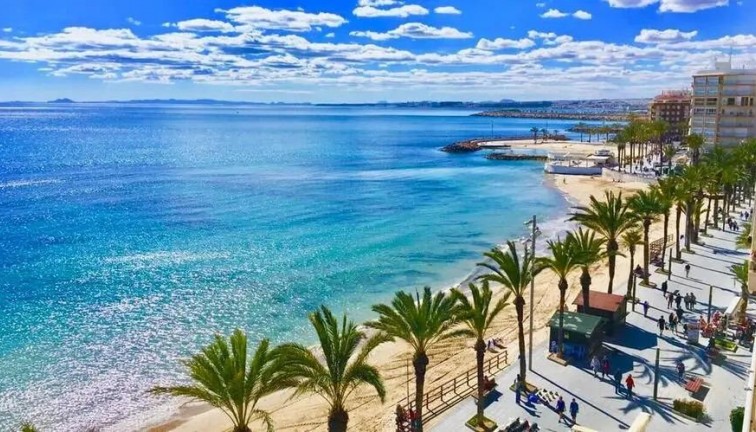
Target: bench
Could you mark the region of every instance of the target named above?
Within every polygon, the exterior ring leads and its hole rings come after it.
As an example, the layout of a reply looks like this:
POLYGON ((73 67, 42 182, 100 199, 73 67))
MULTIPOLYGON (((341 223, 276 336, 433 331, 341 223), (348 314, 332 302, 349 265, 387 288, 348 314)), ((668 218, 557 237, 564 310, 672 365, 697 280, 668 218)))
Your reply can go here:
POLYGON ((685 390, 691 392, 689 393, 694 394, 699 391, 703 384, 703 379, 700 377, 695 377, 697 378, 692 378, 688 380, 685 386, 685 390))

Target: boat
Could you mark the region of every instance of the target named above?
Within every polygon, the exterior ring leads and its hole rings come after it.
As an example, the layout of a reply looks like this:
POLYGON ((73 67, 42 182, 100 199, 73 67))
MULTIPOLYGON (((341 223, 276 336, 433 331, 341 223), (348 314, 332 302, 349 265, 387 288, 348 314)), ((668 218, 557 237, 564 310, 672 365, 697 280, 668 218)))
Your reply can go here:
POLYGON ((613 155, 610 150, 599 150, 589 156, 578 155, 550 153, 547 161, 544 166, 544 172, 551 174, 576 175, 601 175, 604 167, 612 166, 613 160, 613 155))

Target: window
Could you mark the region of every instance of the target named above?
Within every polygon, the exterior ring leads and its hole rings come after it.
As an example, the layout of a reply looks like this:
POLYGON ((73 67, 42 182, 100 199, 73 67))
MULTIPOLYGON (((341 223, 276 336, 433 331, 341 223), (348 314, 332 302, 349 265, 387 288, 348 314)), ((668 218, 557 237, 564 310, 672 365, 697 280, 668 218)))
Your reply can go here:
POLYGON ((734 106, 735 104, 735 99, 734 97, 732 98, 727 98, 726 103, 727 106, 734 106))

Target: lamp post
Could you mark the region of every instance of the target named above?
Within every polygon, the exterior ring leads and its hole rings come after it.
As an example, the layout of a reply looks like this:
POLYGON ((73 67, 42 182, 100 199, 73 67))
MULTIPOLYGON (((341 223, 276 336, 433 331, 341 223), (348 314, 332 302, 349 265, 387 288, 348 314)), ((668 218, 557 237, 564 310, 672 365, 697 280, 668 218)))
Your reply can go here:
POLYGON ((633 271, 633 278, 632 307, 632 311, 635 311, 636 297, 636 291, 637 281, 638 277, 642 277, 644 275, 643 274, 642 270, 638 272, 638 268, 633 271))
MULTIPOLYGON (((529 370, 532 371, 533 335, 533 323, 534 301, 534 262, 532 262, 530 268, 530 305, 529 328, 529 341, 528 364, 529 370)), ((535 258, 535 241, 539 230, 537 226, 537 220, 536 215, 533 215, 532 219, 524 223, 531 226, 531 235, 530 239, 531 243, 531 250, 533 261, 535 258)), ((527 250, 527 243, 526 245, 526 252, 527 250)))

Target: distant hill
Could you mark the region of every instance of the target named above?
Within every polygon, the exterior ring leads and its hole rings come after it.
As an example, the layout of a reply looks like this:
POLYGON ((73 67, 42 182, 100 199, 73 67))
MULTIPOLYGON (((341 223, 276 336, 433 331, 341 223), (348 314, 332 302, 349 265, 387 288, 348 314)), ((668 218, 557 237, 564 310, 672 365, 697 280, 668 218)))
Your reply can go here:
POLYGON ((49 103, 75 103, 72 99, 66 98, 59 98, 61 99, 57 99, 50 101, 47 102, 49 103))

